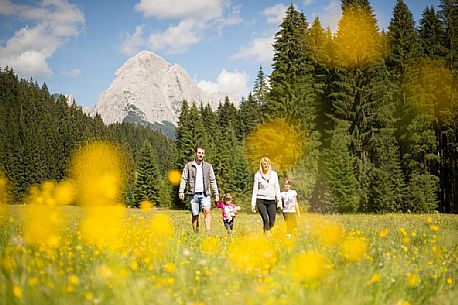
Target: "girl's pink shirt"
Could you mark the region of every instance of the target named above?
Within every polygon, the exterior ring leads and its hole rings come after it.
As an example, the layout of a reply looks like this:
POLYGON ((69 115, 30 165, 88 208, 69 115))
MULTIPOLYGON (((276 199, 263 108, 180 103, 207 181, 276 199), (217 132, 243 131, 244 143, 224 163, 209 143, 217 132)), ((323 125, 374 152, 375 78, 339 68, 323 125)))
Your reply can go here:
POLYGON ((235 215, 236 214, 239 212, 235 208, 238 206, 232 203, 227 204, 224 202, 218 201, 220 202, 216 202, 215 205, 216 207, 221 209, 222 211, 222 216, 223 220, 228 220, 229 218, 226 214, 225 208, 226 206, 230 206, 234 208, 235 215))

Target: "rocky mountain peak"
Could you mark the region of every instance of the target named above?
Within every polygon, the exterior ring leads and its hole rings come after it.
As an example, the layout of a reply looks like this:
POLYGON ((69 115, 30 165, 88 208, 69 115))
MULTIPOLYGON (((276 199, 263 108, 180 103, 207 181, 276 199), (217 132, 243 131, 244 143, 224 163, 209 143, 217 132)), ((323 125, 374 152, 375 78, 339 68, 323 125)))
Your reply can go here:
MULTIPOLYGON (((187 100, 190 105, 193 101, 197 104, 209 105, 215 110, 219 103, 224 101, 227 94, 223 93, 206 93, 196 85, 186 71, 179 64, 170 64, 158 55, 148 51, 143 51, 129 59, 116 71, 114 79, 109 88, 101 94, 91 114, 99 113, 106 124, 121 122, 125 120, 132 121, 144 121, 152 124, 168 122, 176 125, 182 100, 187 100)), ((229 97, 229 100, 238 106, 239 100, 229 97)))

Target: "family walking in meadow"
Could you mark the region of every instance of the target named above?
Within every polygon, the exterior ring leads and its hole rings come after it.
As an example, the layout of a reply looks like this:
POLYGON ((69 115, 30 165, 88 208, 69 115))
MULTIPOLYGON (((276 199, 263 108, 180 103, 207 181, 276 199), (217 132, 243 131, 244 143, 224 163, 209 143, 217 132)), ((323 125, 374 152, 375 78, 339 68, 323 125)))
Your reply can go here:
MULTIPOLYGON (((222 210, 222 218, 224 226, 230 236, 233 230, 235 217, 241 209, 239 206, 233 203, 233 197, 230 193, 224 194, 224 200, 220 202, 217 183, 212 165, 204 160, 205 154, 205 149, 201 146, 197 146, 195 150, 195 159, 187 163, 184 167, 182 172, 178 195, 180 200, 185 200, 185 190, 187 186, 190 197, 190 203, 192 215, 192 227, 195 233, 199 231, 199 215, 202 210, 204 214, 206 232, 211 231, 212 217, 210 212, 211 208, 211 193, 210 186, 213 191, 215 199, 215 206, 222 210)), ((261 157, 259 164, 259 170, 255 173, 253 187, 251 203, 251 209, 253 213, 259 212, 263 223, 263 230, 265 234, 269 234, 271 229, 275 226, 277 208, 282 210, 285 221, 287 225, 287 236, 291 237, 297 225, 297 218, 299 215, 299 209, 297 199, 297 192, 291 189, 290 182, 287 178, 284 183, 284 191, 281 192, 279 184, 278 173, 271 168, 271 160, 267 157, 261 157)))

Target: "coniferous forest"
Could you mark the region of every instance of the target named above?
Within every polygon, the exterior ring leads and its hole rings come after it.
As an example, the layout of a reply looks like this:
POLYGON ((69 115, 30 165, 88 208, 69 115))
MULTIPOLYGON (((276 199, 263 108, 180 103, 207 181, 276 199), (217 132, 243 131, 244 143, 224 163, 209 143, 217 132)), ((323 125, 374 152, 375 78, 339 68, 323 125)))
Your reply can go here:
POLYGON ((17 79, 13 67, 4 67, 0 72, 0 170, 7 178, 11 202, 19 203, 30 188, 47 180, 59 181, 67 177, 68 161, 73 150, 91 140, 107 140, 116 144, 125 152, 127 180, 124 201, 131 206, 137 206, 141 200, 148 199, 159 205, 185 208, 184 204, 176 200, 176 189, 166 181, 170 169, 180 169, 193 158, 195 144, 203 144, 206 149, 206 160, 213 164, 220 191, 234 193, 241 204, 247 204, 251 193, 253 174, 257 170, 260 156, 268 155, 282 178, 290 178, 299 195, 299 201, 311 211, 351 213, 358 212, 426 212, 434 210, 447 213, 458 213, 458 84, 456 78, 458 74, 457 50, 458 4, 457 0, 441 0, 440 8, 426 7, 420 20, 416 21, 407 5, 401 0, 394 5, 388 29, 380 30, 369 0, 342 0, 342 17, 335 33, 322 27, 319 17, 309 21, 291 3, 275 36, 272 73, 268 76, 260 66, 252 91, 237 108, 226 99, 217 109, 183 100, 175 140, 146 127, 124 123, 105 126, 99 116, 89 118, 76 104, 68 105, 64 96, 50 94, 45 83, 40 87, 36 82, 17 79))

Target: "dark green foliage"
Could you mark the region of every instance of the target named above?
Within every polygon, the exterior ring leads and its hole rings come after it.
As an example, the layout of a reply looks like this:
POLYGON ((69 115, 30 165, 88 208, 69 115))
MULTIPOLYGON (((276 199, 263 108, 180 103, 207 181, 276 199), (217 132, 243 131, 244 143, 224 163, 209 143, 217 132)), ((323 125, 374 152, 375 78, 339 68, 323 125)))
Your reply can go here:
POLYGON ((405 201, 405 189, 404 176, 401 169, 399 150, 394 136, 391 130, 387 130, 379 134, 374 140, 376 144, 374 145, 375 149, 373 153, 373 159, 374 167, 372 171, 369 191, 368 208, 368 212, 396 212, 401 210, 405 201))
POLYGON ((431 6, 432 7, 426 7, 422 14, 422 18, 420 22, 418 31, 423 55, 430 58, 434 59, 438 59, 443 58, 447 54, 446 45, 446 41, 445 30, 435 9, 431 6))
POLYGON ((291 3, 287 11, 279 30, 275 36, 274 48, 273 71, 270 78, 271 89, 268 96, 267 102, 264 108, 264 114, 267 119, 271 119, 284 117, 290 120, 298 120, 307 127, 314 124, 315 120, 315 91, 313 79, 313 74, 312 57, 309 51, 308 41, 307 43, 308 24, 303 13, 299 13, 291 3))
POLYGON ((407 185, 407 193, 406 198, 407 206, 404 208, 408 211, 415 212, 429 212, 435 210, 437 206, 438 177, 430 174, 420 174, 416 173, 412 175, 410 180, 407 185))
MULTIPOLYGON (((92 118, 83 113, 82 109, 75 104, 67 105, 67 99, 63 96, 50 94, 45 83, 41 88, 35 83, 19 80, 11 69, 5 68, 0 74, 0 161, 10 186, 12 202, 19 203, 31 186, 40 184, 47 180, 59 181, 67 177, 67 165, 72 152, 76 148, 91 140, 104 139, 120 144, 126 152, 127 164, 128 190, 132 188, 136 160, 142 143, 147 140, 154 145, 154 150, 158 158, 157 162, 163 175, 170 169, 176 159, 174 143, 163 135, 145 127, 128 124, 114 124, 108 127, 104 125, 99 114, 92 118)), ((132 197, 129 191, 126 195, 127 202, 132 197)))
POLYGON ((343 134, 336 133, 331 137, 330 148, 323 150, 323 157, 322 176, 324 180, 320 180, 324 189, 320 190, 322 193, 320 197, 324 198, 322 202, 318 207, 322 210, 327 211, 347 213, 356 212, 359 205, 358 186, 358 182, 355 176, 353 159, 348 149, 348 137, 343 134))
POLYGON ((137 162, 137 166, 134 193, 134 205, 138 207, 143 200, 147 200, 156 205, 166 205, 169 203, 161 201, 164 199, 161 195, 165 188, 165 184, 159 170, 156 158, 151 144, 145 141, 140 151, 140 155, 137 162))
POLYGON ((458 5, 458 0, 441 0, 441 10, 439 13, 442 22, 445 28, 445 45, 447 49, 448 53, 446 57, 448 65, 451 69, 458 69, 458 5))
POLYGON ((246 99, 242 99, 239 109, 237 113, 237 122, 236 126, 237 134, 237 139, 241 140, 247 137, 262 121, 262 116, 261 105, 255 99, 251 93, 250 93, 246 99))
POLYGON ((415 22, 413 18, 413 15, 403 0, 398 0, 393 10, 393 16, 390 22, 387 35, 388 39, 388 48, 387 65, 389 69, 393 71, 398 78, 404 73, 410 60, 418 56, 420 52, 420 47, 415 28, 415 22))

